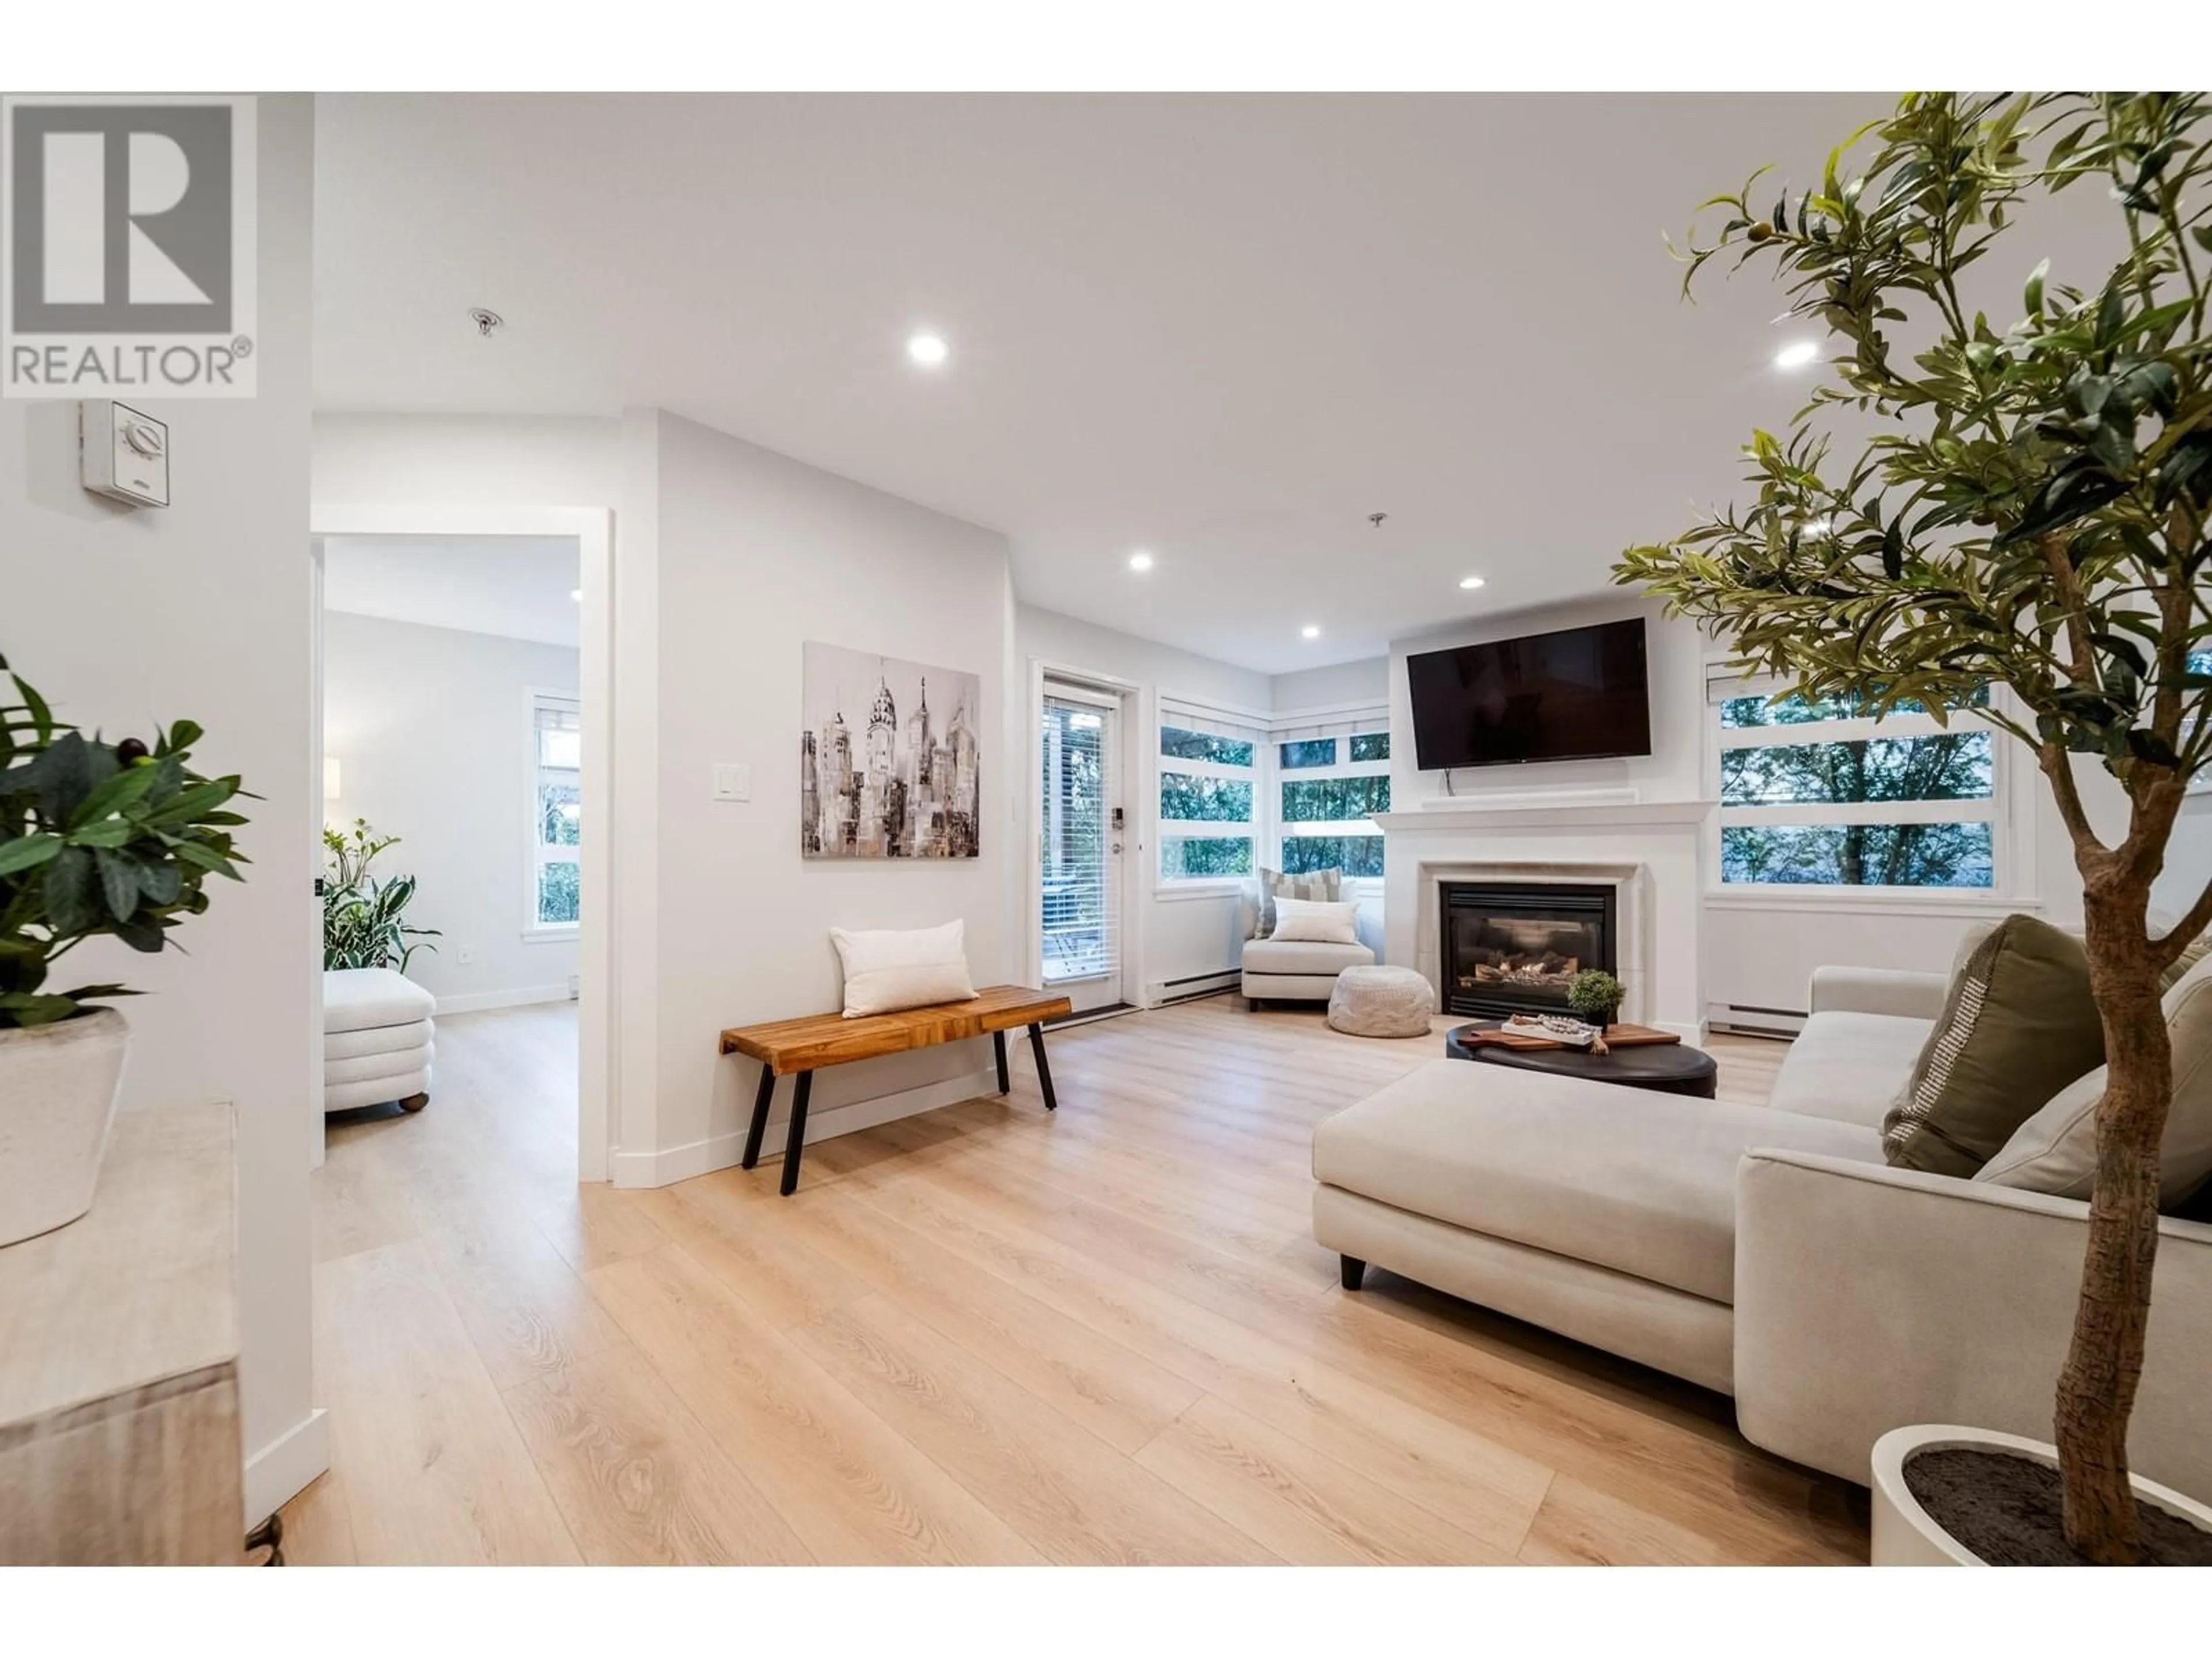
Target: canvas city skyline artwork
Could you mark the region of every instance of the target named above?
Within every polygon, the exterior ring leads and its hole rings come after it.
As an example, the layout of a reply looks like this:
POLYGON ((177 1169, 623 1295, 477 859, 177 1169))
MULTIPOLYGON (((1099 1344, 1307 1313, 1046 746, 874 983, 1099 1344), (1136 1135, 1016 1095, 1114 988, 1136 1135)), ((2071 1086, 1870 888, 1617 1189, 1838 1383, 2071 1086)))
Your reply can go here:
POLYGON ((803 645, 801 849, 805 859, 971 859, 979 855, 980 745, 981 676, 809 641, 803 645))

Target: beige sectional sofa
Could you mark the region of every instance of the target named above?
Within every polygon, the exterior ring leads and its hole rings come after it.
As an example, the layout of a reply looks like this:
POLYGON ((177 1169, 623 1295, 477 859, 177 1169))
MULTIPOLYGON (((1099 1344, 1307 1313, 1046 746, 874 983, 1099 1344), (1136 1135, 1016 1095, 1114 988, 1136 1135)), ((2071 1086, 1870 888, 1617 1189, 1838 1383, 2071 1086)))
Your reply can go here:
MULTIPOLYGON (((1944 976, 1824 969, 1814 981, 1811 1016, 1761 1109, 1436 1060, 1318 1127, 1313 1145, 1315 1237, 1343 1257, 1348 1289, 1370 1263, 1733 1395, 1744 1434, 1781 1455, 1864 1484, 1873 1442, 1892 1426, 1952 1421, 2048 1438, 2054 1385, 2069 1336, 2083 1250, 2087 1205, 1990 1184, 1891 1169, 1882 1160, 1878 1127, 1942 1006, 1944 976)), ((2212 1374, 2212 1225, 2171 1218, 2163 1222, 2147 1366, 2130 1439, 2137 1470, 2191 1494, 2212 1493, 2212 1419, 2203 1380, 2212 1374)))

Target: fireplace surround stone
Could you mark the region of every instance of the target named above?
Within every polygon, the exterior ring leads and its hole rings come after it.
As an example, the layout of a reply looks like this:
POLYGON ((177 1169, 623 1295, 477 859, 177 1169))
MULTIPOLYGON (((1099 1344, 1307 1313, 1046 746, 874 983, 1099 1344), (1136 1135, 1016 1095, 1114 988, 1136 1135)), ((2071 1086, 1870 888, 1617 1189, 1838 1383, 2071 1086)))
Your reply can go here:
POLYGON ((1420 971, 1444 996, 1440 950, 1443 883, 1569 884, 1606 886, 1614 895, 1616 975, 1625 988, 1621 1019, 1674 1031, 1693 1043, 1704 1040, 1705 1005, 1701 948, 1705 837, 1714 806, 1707 801, 1531 805, 1488 810, 1468 799, 1447 809, 1431 807, 1381 815, 1386 843, 1384 961, 1420 971))

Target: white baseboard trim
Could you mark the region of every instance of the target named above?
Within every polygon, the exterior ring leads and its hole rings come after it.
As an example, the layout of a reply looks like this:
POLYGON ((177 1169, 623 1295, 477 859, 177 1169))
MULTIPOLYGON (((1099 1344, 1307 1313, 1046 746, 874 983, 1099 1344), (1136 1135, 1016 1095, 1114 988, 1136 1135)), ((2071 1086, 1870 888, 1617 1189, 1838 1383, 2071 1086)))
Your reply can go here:
MULTIPOLYGON (((809 1115, 805 1141, 808 1145, 980 1097, 994 1096, 997 1091, 995 1073, 986 1070, 809 1115)), ((612 1159, 611 1183, 621 1188, 657 1188, 741 1163, 744 1133, 743 1128, 654 1152, 616 1152, 612 1159)), ((786 1118, 772 1121, 760 1155, 763 1164, 781 1160, 786 1118)))
POLYGON ((250 1531, 327 1470, 330 1465, 330 1437, 327 1407, 315 1407, 299 1423, 247 1459, 244 1472, 245 1528, 250 1531))
POLYGON ((435 1013, 439 1017, 567 1000, 572 1000, 566 982, 562 983, 438 997, 435 1013))

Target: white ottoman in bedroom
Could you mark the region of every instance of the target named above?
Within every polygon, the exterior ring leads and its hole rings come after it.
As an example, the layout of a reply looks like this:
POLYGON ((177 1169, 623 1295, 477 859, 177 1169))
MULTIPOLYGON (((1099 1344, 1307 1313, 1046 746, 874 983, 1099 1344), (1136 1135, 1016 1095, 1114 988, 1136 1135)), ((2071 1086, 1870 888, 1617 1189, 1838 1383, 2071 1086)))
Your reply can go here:
POLYGON ((1424 975, 1412 969, 1382 965, 1347 967, 1338 975, 1329 999, 1326 1021, 1334 1030, 1365 1036, 1400 1038, 1427 1036, 1435 1004, 1434 993, 1424 975))
POLYGON ((388 968, 325 971, 325 1111, 328 1113, 395 1101, 410 1113, 427 1106, 434 1049, 434 996, 422 987, 388 968))

